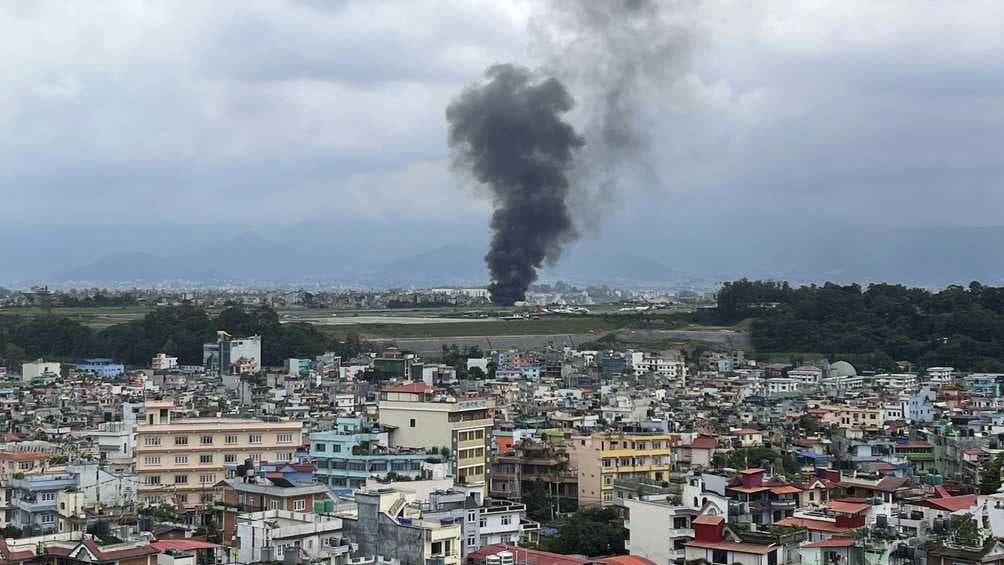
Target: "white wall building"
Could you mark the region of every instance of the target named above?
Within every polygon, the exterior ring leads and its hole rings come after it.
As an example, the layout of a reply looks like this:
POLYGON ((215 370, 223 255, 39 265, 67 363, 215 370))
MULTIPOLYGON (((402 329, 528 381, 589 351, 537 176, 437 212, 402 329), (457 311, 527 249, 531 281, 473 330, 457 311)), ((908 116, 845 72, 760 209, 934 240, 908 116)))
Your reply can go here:
POLYGON ((39 359, 38 361, 23 363, 21 371, 22 379, 23 383, 29 383, 36 379, 47 378, 55 378, 60 376, 61 372, 61 364, 57 362, 49 362, 39 359))

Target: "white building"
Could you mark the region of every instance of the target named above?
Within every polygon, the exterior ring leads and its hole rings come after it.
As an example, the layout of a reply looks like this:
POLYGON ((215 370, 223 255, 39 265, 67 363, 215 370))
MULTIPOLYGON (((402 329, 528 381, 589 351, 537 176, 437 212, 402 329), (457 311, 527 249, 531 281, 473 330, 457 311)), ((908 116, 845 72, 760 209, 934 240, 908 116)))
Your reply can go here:
POLYGON ((82 437, 91 439, 97 445, 99 452, 110 458, 131 458, 136 444, 135 419, 130 422, 107 422, 99 424, 97 430, 86 430, 80 433, 82 437))
POLYGON ((901 390, 914 387, 917 383, 917 375, 912 373, 883 373, 873 376, 873 382, 875 385, 894 390, 901 390))
POLYGON ((164 353, 156 353, 151 360, 151 369, 155 370, 165 370, 175 368, 178 366, 178 357, 170 356, 164 353))
POLYGON ((55 378, 60 376, 61 372, 61 364, 57 362, 47 362, 40 358, 38 361, 23 363, 21 371, 22 379, 23 383, 29 383, 36 379, 49 378, 55 378))
POLYGON ((801 386, 816 386, 821 383, 823 375, 822 369, 814 366, 801 366, 788 371, 787 377, 796 380, 801 386))
POLYGON ((220 331, 216 342, 203 344, 204 366, 221 374, 256 374, 262 369, 262 345, 260 336, 252 336, 244 338, 234 338, 225 332, 220 331))
POLYGON ((238 541, 238 563, 252 563, 285 560, 288 552, 296 555, 296 562, 307 562, 325 565, 346 564, 351 547, 342 535, 343 520, 334 516, 284 510, 271 510, 238 515, 236 533, 238 541))
POLYGON ((630 555, 643 557, 656 563, 668 565, 684 558, 686 543, 694 538, 694 532, 691 521, 699 514, 699 509, 673 505, 665 501, 625 499, 623 503, 625 517, 624 526, 630 532, 626 544, 630 555))
POLYGON ((799 381, 791 378, 783 377, 775 377, 767 379, 766 384, 766 388, 768 395, 775 395, 790 394, 798 392, 799 386, 799 381))

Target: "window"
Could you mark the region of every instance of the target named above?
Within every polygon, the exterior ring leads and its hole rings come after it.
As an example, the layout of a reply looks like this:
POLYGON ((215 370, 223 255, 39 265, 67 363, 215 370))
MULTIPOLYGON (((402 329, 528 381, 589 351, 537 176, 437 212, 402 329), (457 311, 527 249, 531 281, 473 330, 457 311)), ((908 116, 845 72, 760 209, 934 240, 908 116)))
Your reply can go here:
POLYGON ((333 444, 332 447, 332 451, 336 453, 340 453, 341 451, 341 445, 339 444, 333 444))
POLYGON ((20 470, 29 470, 33 468, 33 463, 29 461, 21 461, 18 466, 20 470))
POLYGON ((472 535, 471 535, 467 537, 467 544, 470 548, 476 545, 476 536, 472 535))
POLYGON ((175 457, 175 464, 180 465, 186 464, 188 463, 188 459, 187 455, 180 455, 175 457))
POLYGON ((510 515, 503 515, 501 518, 501 522, 503 526, 511 525, 512 523, 512 516, 510 515))
POLYGON ((154 505, 158 503, 159 499, 159 497, 153 496, 146 496, 144 500, 147 505, 154 505))
POLYGON ((174 484, 187 484, 188 482, 188 475, 182 474, 180 475, 175 475, 174 480, 174 484))
POLYGON ((768 554, 768 565, 777 565, 777 550, 775 549, 768 554))
POLYGON ((275 461, 293 461, 293 452, 279 452, 274 455, 276 456, 275 461))
POLYGON ((237 455, 232 453, 229 453, 224 455, 224 462, 227 463, 235 463, 237 460, 237 455))
POLYGON ((225 438, 225 443, 228 444, 236 444, 239 442, 238 435, 226 435, 225 438))
POLYGON ((41 502, 53 502, 56 498, 56 494, 53 492, 43 492, 38 495, 41 502))
POLYGON ((467 514, 467 520, 468 522, 472 522, 476 521, 477 517, 477 512, 473 511, 469 511, 467 514))
POLYGON ((712 552, 712 562, 718 564, 724 564, 728 563, 728 552, 724 550, 714 549, 712 552))
POLYGON ((161 477, 158 475, 152 475, 144 477, 144 485, 161 485, 161 477))
POLYGON ((249 438, 248 440, 250 444, 261 444, 262 442, 262 435, 260 434, 249 434, 249 438))
POLYGON ((161 456, 144 456, 144 465, 161 465, 161 456))
POLYGON ((326 445, 321 443, 314 444, 314 448, 316 452, 325 452, 326 450, 326 445))
POLYGON ((277 435, 277 443, 283 444, 284 443, 292 443, 292 434, 288 433, 281 433, 277 435))
POLYGON ((213 443, 213 439, 214 439, 212 435, 204 435, 200 437, 200 444, 203 445, 212 445, 213 443))
POLYGON ((200 464, 212 464, 214 461, 214 456, 211 454, 203 454, 199 456, 199 460, 200 464))
POLYGON ((815 499, 815 492, 814 490, 810 490, 808 494, 808 500, 810 501, 814 501, 815 499))
POLYGON ((268 500, 268 509, 271 510, 278 510, 279 508, 279 501, 276 499, 272 498, 268 500))
POLYGON ((183 446, 188 445, 188 437, 186 436, 175 436, 174 440, 174 444, 177 446, 183 446))
POLYGON ((479 523, 479 528, 485 528, 487 524, 487 522, 486 518, 480 518, 479 523))
POLYGON ((254 462, 258 462, 261 461, 262 457, 261 453, 253 453, 249 454, 249 459, 254 462))
POLYGON ((297 499, 295 500, 294 501, 294 510, 303 511, 306 507, 306 503, 305 499, 297 499))
POLYGON ((51 513, 43 513, 40 517, 41 523, 48 524, 56 522, 55 514, 51 513))
POLYGON ((410 418, 410 424, 409 424, 411 428, 415 428, 416 426, 416 421, 413 417, 411 420, 410 418))
POLYGON ((200 483, 204 484, 208 484, 215 483, 215 474, 201 474, 200 477, 200 483))
POLYGON ((188 499, 188 495, 186 494, 180 494, 176 496, 178 500, 183 503, 187 503, 188 499))
POLYGON ((148 436, 144 438, 144 446, 157 446, 161 445, 161 440, 160 436, 148 436))
POLYGON ((202 493, 200 496, 200 502, 203 503, 208 503, 213 501, 213 495, 209 493, 202 493))

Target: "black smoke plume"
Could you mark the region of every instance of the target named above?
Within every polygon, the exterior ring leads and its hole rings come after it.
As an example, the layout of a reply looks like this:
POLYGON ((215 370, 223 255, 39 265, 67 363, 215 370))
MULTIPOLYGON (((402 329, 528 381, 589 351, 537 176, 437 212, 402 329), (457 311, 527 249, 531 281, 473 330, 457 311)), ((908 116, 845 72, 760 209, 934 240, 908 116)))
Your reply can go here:
POLYGON ((568 205, 570 191, 569 172, 577 149, 584 145, 584 140, 562 117, 574 107, 574 100, 560 81, 552 77, 539 77, 526 68, 509 64, 491 66, 486 72, 486 81, 468 87, 447 109, 450 145, 455 155, 455 166, 469 171, 492 191, 495 209, 491 222, 493 237, 485 259, 492 277, 490 288, 493 302, 508 306, 525 299, 526 291, 545 262, 553 262, 559 257, 563 246, 576 238, 577 234, 568 205))

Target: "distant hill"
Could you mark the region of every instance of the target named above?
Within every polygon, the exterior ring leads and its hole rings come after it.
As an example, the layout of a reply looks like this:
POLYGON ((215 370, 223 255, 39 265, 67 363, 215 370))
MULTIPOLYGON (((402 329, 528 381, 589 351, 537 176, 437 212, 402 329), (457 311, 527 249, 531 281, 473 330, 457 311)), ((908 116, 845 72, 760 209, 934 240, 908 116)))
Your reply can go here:
POLYGON ((49 277, 49 281, 61 283, 98 284, 120 284, 125 283, 152 284, 161 282, 182 280, 203 281, 217 278, 217 274, 210 270, 197 268, 187 263, 144 252, 121 252, 107 255, 96 260, 87 262, 67 270, 56 273, 49 277))
POLYGON ((485 285, 489 279, 488 271, 484 261, 485 250, 456 244, 442 246, 427 252, 404 257, 388 263, 367 277, 381 285, 391 287, 485 285))

